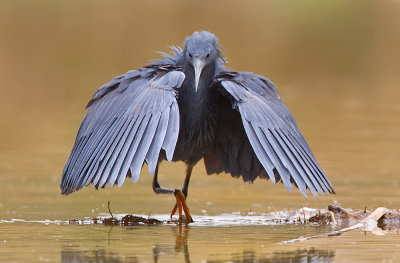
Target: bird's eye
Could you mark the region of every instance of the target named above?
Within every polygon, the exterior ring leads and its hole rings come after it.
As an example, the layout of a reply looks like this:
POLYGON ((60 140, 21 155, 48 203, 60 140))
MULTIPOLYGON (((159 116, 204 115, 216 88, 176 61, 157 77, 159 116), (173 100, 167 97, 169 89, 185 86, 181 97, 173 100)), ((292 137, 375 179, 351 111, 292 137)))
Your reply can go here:
POLYGON ((189 57, 193 58, 192 57, 192 54, 190 53, 189 52, 189 57))
POLYGON ((206 58, 209 58, 210 56, 210 51, 206 56, 206 58))

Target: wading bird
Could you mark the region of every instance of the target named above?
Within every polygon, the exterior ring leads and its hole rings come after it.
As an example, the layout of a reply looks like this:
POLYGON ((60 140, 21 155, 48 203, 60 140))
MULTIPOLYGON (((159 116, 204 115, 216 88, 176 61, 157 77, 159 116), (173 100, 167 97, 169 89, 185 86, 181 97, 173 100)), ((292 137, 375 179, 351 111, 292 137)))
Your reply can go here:
POLYGON ((150 174, 154 175, 152 186, 155 194, 175 194, 176 202, 170 217, 179 209, 179 218, 182 219, 182 208, 188 220, 192 220, 186 201, 191 173, 195 164, 203 159, 208 174, 227 172, 236 178, 241 177, 246 182, 251 182, 258 178, 269 178, 274 183, 281 181, 290 192, 293 183, 306 198, 308 188, 314 196, 325 193, 334 193, 334 189, 316 160, 305 140, 301 134, 293 117, 280 98, 271 81, 265 77, 248 72, 236 72, 225 68, 225 61, 216 37, 207 31, 200 31, 186 38, 183 49, 174 46, 171 54, 163 54, 164 58, 157 60, 152 64, 117 77, 97 90, 87 106, 88 111, 81 124, 72 151, 64 169, 61 184, 62 193, 67 195, 92 183, 96 188, 115 185, 121 186, 128 176, 135 182, 138 180, 142 166, 147 163, 150 174), (165 159, 169 161, 184 161, 187 165, 186 176, 181 190, 164 188, 158 183, 158 165, 165 159))

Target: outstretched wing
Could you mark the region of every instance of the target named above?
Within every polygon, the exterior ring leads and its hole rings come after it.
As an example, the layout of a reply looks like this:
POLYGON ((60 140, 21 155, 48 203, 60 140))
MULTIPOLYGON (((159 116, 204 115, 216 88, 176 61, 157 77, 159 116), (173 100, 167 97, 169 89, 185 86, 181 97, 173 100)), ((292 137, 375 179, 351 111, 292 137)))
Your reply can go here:
POLYGON ((217 76, 215 84, 224 97, 229 99, 231 108, 224 116, 225 127, 218 129, 216 134, 217 142, 216 149, 210 153, 221 163, 212 162, 209 157, 205 159, 209 172, 217 172, 222 170, 231 172, 234 177, 242 175, 244 180, 254 180, 258 177, 268 177, 274 182, 281 180, 290 192, 292 181, 300 190, 305 197, 307 188, 316 196, 325 192, 334 194, 334 189, 313 155, 309 147, 301 134, 293 117, 287 108, 283 103, 274 87, 274 84, 264 77, 247 72, 223 72, 217 76), (227 128, 230 130, 229 134, 223 131, 227 128), (233 108, 237 110, 235 114, 233 108))
POLYGON ((117 77, 97 90, 92 99, 88 104, 88 111, 80 126, 74 146, 64 169, 61 184, 62 194, 68 194, 80 189, 84 186, 92 184, 97 188, 115 184, 122 185, 127 175, 135 182, 137 181, 144 162, 148 164, 150 173, 153 174, 157 165, 161 149, 165 150, 167 160, 172 160, 179 132, 179 113, 175 89, 181 86, 185 77, 184 73, 174 66, 158 64, 146 67, 136 71, 129 71, 124 75, 117 77))

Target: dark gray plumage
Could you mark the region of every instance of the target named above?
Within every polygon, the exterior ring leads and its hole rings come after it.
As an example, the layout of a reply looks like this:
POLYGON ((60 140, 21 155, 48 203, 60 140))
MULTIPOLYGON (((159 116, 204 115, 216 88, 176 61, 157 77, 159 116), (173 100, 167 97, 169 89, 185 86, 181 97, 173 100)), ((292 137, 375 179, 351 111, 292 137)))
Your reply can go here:
POLYGON ((172 190, 160 187, 157 180, 158 163, 165 159, 169 161, 183 161, 189 166, 183 190, 186 197, 192 167, 203 158, 208 174, 226 172, 235 177, 242 177, 244 181, 253 181, 257 178, 269 178, 275 183, 281 180, 288 190, 292 191, 292 182, 306 197, 306 188, 314 194, 334 193, 333 187, 317 162, 310 149, 300 132, 293 117, 281 100, 271 81, 264 77, 248 72, 235 72, 224 68, 225 63, 215 36, 207 31, 196 32, 185 40, 184 50, 173 47, 173 54, 164 54, 165 58, 156 61, 150 65, 115 78, 96 92, 87 106, 88 111, 80 127, 73 149, 64 169, 61 185, 62 193, 69 194, 92 183, 97 188, 117 184, 121 186, 128 175, 136 183, 144 162, 148 163, 150 175, 155 173, 153 185, 156 193, 171 193, 172 190))

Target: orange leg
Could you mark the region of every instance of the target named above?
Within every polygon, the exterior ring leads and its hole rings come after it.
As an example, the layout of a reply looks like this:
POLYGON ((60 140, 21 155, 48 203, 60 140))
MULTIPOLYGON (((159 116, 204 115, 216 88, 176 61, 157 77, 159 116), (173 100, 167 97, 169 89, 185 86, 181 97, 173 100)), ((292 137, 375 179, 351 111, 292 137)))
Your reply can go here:
POLYGON ((153 184, 152 184, 154 192, 157 194, 174 194, 176 199, 176 203, 172 211, 171 212, 171 218, 172 220, 172 216, 176 213, 177 209, 179 213, 179 220, 182 220, 182 209, 185 214, 188 222, 193 222, 192 218, 190 214, 188 206, 186 202, 187 193, 192 170, 193 166, 189 165, 187 169, 186 175, 184 183, 182 190, 165 188, 160 186, 158 182, 158 165, 157 167, 154 176, 153 180, 153 184))
POLYGON ((193 222, 189 209, 186 202, 186 198, 182 192, 181 190, 175 190, 176 203, 171 213, 171 220, 172 218, 178 208, 179 216, 179 220, 182 220, 182 209, 186 217, 188 222, 193 222))
POLYGON ((172 220, 172 216, 175 215, 178 205, 177 206, 177 202, 174 206, 174 207, 171 212, 171 215, 170 216, 172 220))

